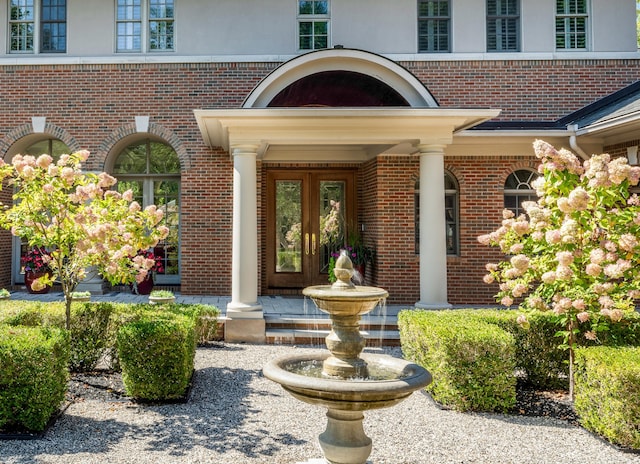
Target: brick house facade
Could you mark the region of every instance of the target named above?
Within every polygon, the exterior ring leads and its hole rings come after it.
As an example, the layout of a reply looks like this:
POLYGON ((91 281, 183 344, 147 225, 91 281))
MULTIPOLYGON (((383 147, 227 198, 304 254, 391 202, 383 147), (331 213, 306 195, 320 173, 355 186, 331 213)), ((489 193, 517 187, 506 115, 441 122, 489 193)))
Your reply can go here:
MULTIPOLYGON (((234 160, 231 148, 206 142, 207 125, 193 111, 244 110, 260 86, 272 92, 264 83, 275 76, 290 84, 317 71, 313 63, 331 56, 341 71, 360 73, 367 69, 387 69, 423 86, 423 94, 432 97, 433 109, 453 109, 472 113, 493 110, 496 116, 475 118, 467 127, 451 125, 450 142, 442 142, 442 166, 458 184, 458 250, 446 257, 445 282, 446 304, 492 304, 495 288, 483 284, 484 264, 496 258, 495 251, 478 245, 476 237, 495 228, 501 217, 506 179, 517 169, 537 169, 531 144, 538 137, 555 145, 569 147, 573 137, 587 153, 606 151, 623 156, 639 142, 637 137, 582 136, 558 121, 635 83, 640 75, 640 60, 636 51, 584 55, 543 53, 494 57, 472 55, 451 58, 436 54, 400 54, 383 59, 378 48, 362 50, 341 47, 280 58, 235 57, 225 61, 224 54, 203 57, 114 60, 107 58, 44 60, 15 59, 10 53, 0 57, 0 156, 6 161, 36 140, 51 138, 64 142, 71 150, 88 149, 91 153, 86 170, 109 170, 117 153, 127 141, 150 137, 172 146, 180 162, 180 291, 184 294, 230 295, 234 293, 234 160), (148 117, 148 125, 140 133, 135 117, 148 117), (37 118, 46 118, 43 129, 35 128, 37 118), (369 60, 375 65, 370 68, 360 62, 369 60)), ((267 203, 267 173, 272 169, 311 170, 354 170, 356 182, 356 226, 366 244, 376 248, 376 261, 367 274, 367 283, 387 288, 393 303, 411 304, 428 298, 421 254, 416 254, 416 182, 420 180, 419 130, 401 151, 383 150, 358 158, 292 157, 270 158, 259 153, 255 160, 256 294, 296 292, 300 290, 268 287, 267 203)), ((20 286, 16 276, 16 248, 8 232, 0 230, 0 287, 20 286)), ((2 190, 0 200, 10 202, 8 189, 2 190)), ((383 76, 379 80, 393 87, 393 82, 383 76)))

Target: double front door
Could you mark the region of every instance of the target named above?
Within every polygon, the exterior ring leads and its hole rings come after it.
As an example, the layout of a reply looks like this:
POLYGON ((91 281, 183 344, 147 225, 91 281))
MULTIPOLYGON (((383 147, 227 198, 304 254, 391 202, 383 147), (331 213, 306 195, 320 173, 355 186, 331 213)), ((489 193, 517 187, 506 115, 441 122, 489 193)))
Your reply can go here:
POLYGON ((355 227, 355 173, 351 170, 325 170, 301 171, 289 169, 285 170, 267 170, 267 253, 266 257, 267 273, 267 285, 269 289, 288 288, 303 288, 309 285, 328 283, 328 270, 331 253, 336 251, 345 243, 351 228, 355 227))

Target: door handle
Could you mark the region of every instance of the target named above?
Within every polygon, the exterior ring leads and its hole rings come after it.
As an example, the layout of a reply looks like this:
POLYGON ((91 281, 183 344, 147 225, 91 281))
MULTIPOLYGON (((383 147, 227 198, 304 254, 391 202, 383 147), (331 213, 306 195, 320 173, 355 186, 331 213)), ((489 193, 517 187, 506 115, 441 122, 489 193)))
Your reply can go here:
POLYGON ((315 255, 316 253, 316 233, 312 234, 312 254, 315 255))
POLYGON ((306 255, 309 255, 309 235, 307 232, 305 235, 305 251, 306 255))

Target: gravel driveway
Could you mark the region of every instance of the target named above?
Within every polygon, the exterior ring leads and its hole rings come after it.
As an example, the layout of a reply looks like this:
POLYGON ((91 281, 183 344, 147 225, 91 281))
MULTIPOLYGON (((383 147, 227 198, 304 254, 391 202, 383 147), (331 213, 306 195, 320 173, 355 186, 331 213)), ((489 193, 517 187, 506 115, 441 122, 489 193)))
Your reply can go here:
MULTIPOLYGON (((144 406, 124 400, 113 401, 89 400, 73 403, 42 439, 0 441, 0 463, 154 463, 206 463, 229 464, 318 462, 322 455, 315 439, 325 428, 324 409, 296 401, 278 385, 261 376, 261 368, 273 357, 309 349, 305 347, 263 345, 222 344, 197 350, 196 363, 197 372, 189 403, 184 404, 144 406)), ((558 419, 487 414, 464 414, 438 409, 425 395, 417 392, 398 406, 365 413, 365 432, 374 440, 370 463, 380 464, 475 463, 561 464, 581 463, 640 463, 640 455, 622 452, 580 428, 558 419)), ((390 354, 399 355, 398 348, 389 348, 390 354)))

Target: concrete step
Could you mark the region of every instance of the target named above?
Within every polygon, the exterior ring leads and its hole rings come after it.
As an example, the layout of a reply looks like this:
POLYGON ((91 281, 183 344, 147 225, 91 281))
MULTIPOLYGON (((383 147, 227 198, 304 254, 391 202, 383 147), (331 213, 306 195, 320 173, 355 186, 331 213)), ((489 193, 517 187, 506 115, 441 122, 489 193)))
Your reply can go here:
MULTIPOLYGON (((301 344, 324 345, 324 340, 331 330, 331 323, 328 317, 324 318, 297 316, 285 316, 281 317, 266 317, 266 341, 270 344, 301 344)), ((360 330, 365 339, 368 346, 399 346, 400 340, 396 317, 366 316, 361 321, 360 330)))

